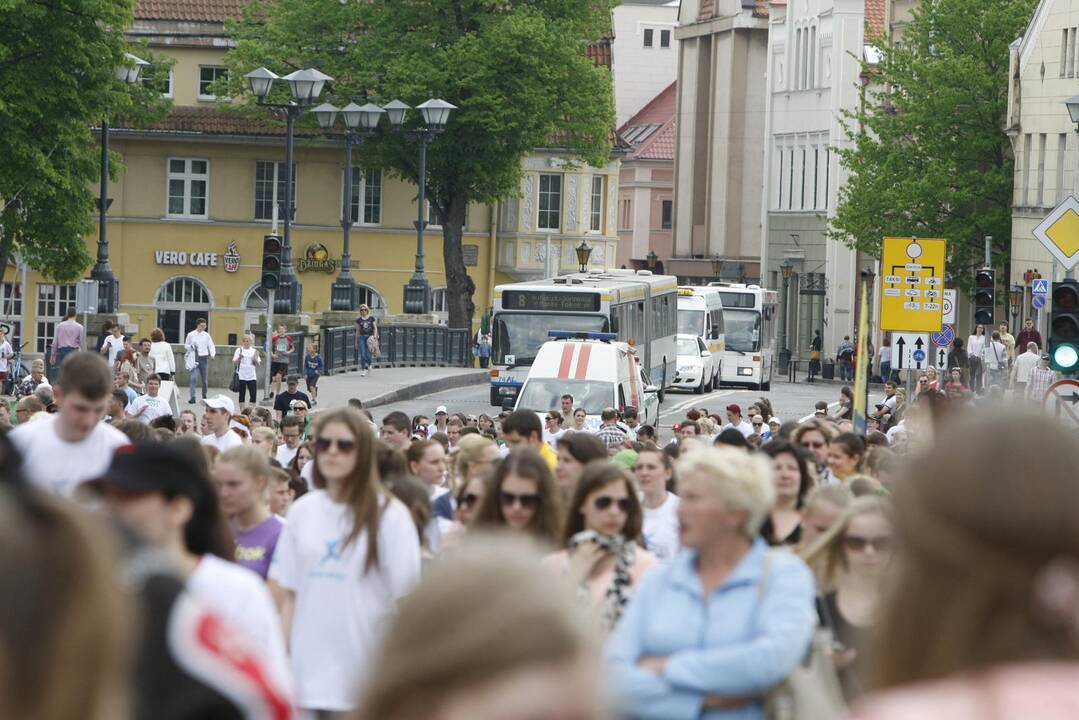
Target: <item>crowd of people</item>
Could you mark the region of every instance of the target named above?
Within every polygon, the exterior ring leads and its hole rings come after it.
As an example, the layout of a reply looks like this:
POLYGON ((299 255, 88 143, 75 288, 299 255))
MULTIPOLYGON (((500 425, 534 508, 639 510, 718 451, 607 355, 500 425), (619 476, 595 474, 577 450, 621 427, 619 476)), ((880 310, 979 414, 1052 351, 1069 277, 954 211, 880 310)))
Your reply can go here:
POLYGON ((1079 649, 1079 559, 1071 478, 1079 457, 1073 438, 1026 409, 965 414, 968 406, 926 391, 907 401, 893 385, 865 435, 853 431, 851 393, 844 388, 835 414, 826 402, 806 421, 780 421, 767 398, 715 414, 697 407, 669 431, 641 424, 634 409, 606 409, 598 427, 584 424, 570 394, 542 416, 530 411, 470 416, 439 405, 430 416, 390 411, 377 418, 357 404, 311 412, 295 377, 286 377, 281 408, 238 407, 227 395, 205 397, 201 416, 155 402, 161 375, 150 373, 140 394, 116 375, 125 362, 122 342, 114 359, 92 352, 67 353, 47 407, 0 421, 0 566, 19 578, 21 592, 0 595, 0 717, 72 719, 233 717, 537 719, 810 717, 776 714, 781 701, 805 709, 805 683, 786 682, 817 657, 814 691, 840 716, 889 720, 946 708, 949 717, 1075 717, 1079 701, 1068 694, 1079 649))

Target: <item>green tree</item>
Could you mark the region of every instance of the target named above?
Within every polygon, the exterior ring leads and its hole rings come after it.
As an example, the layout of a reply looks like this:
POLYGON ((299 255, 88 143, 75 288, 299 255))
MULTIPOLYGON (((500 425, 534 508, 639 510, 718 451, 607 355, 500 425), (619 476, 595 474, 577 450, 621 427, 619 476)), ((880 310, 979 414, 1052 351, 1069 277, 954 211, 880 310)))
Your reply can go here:
POLYGON ((831 236, 878 258, 883 236, 943 237, 948 241, 948 269, 951 282, 969 290, 973 268, 983 265, 985 236, 992 236, 994 263, 1005 264, 1010 250, 1013 158, 1008 137, 1004 132, 1008 93, 1009 43, 1024 32, 1036 2, 1030 0, 922 0, 899 43, 882 42, 882 59, 876 67, 865 63, 862 71, 872 79, 861 108, 846 115, 845 126, 854 146, 839 151, 841 163, 851 174, 841 191, 831 236))
MULTIPOLYGON (((129 50, 123 34, 133 21, 133 0, 0 0, 0 143, 0 282, 12 254, 16 252, 33 268, 54 279, 68 281, 79 277, 91 263, 83 237, 93 231, 96 195, 92 187, 100 177, 100 152, 94 129, 108 112, 136 119, 158 116, 166 107, 151 92, 140 87, 132 89, 116 79, 114 71, 129 50)), ((113 162, 114 175, 120 171, 120 162, 113 162)), ((151 60, 151 54, 139 48, 143 58, 151 60)))
MULTIPOLYGON (((437 96, 458 106, 445 133, 428 147, 428 196, 442 225, 450 326, 469 327, 473 314, 473 285, 462 256, 462 233, 468 203, 490 203, 518 193, 522 159, 538 147, 550 147, 554 139, 585 162, 600 166, 608 161, 614 117, 612 85, 609 70, 596 66, 586 55, 586 46, 608 32, 614 0, 376 0, 341 3, 313 3, 308 0, 253 0, 239 22, 229 27, 238 45, 229 55, 233 96, 242 92, 242 75, 263 64, 280 73, 312 65, 335 78, 326 97, 339 106, 351 100, 384 103, 397 97, 412 105, 437 96)), ((361 148, 364 159, 412 182, 418 181, 418 147, 384 128, 361 148)), ((412 113, 412 124, 419 126, 419 113, 412 113)))

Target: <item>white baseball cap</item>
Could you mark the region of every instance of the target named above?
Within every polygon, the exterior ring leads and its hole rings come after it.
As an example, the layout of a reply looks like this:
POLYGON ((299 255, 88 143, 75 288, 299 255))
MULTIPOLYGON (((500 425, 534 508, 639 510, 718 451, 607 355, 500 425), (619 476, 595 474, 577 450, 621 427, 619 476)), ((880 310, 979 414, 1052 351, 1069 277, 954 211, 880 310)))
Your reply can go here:
POLYGON ((776 417, 771 417, 768 421, 769 426, 770 425, 782 425, 782 421, 776 417))
POLYGON ((231 415, 235 413, 235 407, 233 401, 228 397, 220 394, 203 400, 203 402, 208 408, 221 409, 225 410, 231 415))
POLYGON ((446 414, 448 414, 447 409, 445 405, 441 405, 436 408, 435 413, 436 415, 441 413, 446 414))

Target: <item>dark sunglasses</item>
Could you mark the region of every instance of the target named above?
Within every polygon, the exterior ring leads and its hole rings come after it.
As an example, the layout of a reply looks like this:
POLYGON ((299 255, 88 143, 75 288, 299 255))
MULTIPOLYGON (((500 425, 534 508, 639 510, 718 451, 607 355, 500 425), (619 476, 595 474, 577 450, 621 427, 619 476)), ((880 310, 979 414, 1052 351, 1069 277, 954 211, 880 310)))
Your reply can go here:
POLYGON ((356 446, 356 441, 349 439, 339 439, 319 438, 314 441, 314 447, 317 452, 327 452, 334 444, 341 453, 349 453, 355 450, 356 446))
POLYGON ((468 493, 459 498, 458 504, 464 508, 471 508, 479 502, 480 498, 478 494, 474 493, 468 493))
POLYGON ((763 425, 763 423, 752 423, 752 426, 755 427, 762 427, 763 425))
POLYGON ((801 446, 805 448, 816 449, 821 448, 826 446, 826 443, 822 442, 803 442, 801 446))
POLYGON ((599 496, 593 502, 594 508, 598 511, 603 511, 609 509, 612 505, 616 504, 620 511, 628 515, 633 507, 630 498, 622 498, 615 501, 611 496, 599 496))
POLYGON ((891 551, 894 542, 892 536, 883 536, 872 538, 850 535, 846 535, 843 540, 845 546, 848 550, 859 552, 864 551, 871 545, 876 552, 882 553, 891 551))
POLYGON ((517 494, 501 491, 499 495, 500 504, 504 507, 511 507, 518 504, 524 509, 531 510, 538 508, 541 500, 539 495, 535 494, 517 494))

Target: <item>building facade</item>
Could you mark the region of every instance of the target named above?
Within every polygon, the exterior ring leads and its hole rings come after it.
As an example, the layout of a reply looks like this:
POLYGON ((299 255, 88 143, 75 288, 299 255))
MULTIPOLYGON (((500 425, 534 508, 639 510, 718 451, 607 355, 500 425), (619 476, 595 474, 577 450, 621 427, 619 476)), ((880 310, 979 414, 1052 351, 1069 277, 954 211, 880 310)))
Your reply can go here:
MULTIPOLYGON (((127 315, 127 331, 141 337, 160 326, 170 341, 180 342, 198 317, 206 317, 218 342, 234 344, 266 311, 267 298, 260 286, 262 243, 285 196, 284 125, 219 108, 210 84, 226 71, 223 58, 231 45, 223 22, 241 12, 243 1, 223 0, 190 4, 140 0, 129 36, 176 60, 170 72, 160 69, 147 75, 175 104, 168 118, 148 128, 112 127, 111 149, 122 157, 124 171, 111 185, 108 233, 111 265, 120 282, 120 313, 127 315)), ((613 267, 617 241, 613 216, 618 180, 618 157, 602 169, 581 166, 556 149, 528 157, 520 196, 497 206, 474 204, 468 208, 463 239, 465 263, 475 284, 476 321, 489 306, 492 288, 523 273, 542 273, 545 263, 536 261, 536 237, 555 242, 556 251, 575 258, 568 246, 586 237, 594 250, 588 267, 613 267), (598 226, 595 217, 597 186, 600 211, 598 226)), ((360 298, 379 315, 402 312, 404 288, 414 269, 416 243, 417 189, 384 169, 366 166, 361 146, 353 152, 353 194, 347 200, 351 229, 352 275, 360 287, 360 298)), ((294 158, 295 218, 292 230, 293 260, 303 292, 300 314, 316 325, 320 314, 330 309, 331 287, 339 271, 343 249, 345 163, 343 144, 309 132, 298 133, 294 158)), ((46 353, 56 325, 76 299, 75 283, 55 283, 35 273, 9 267, 0 298, 0 321, 11 327, 17 340, 29 342, 26 352, 46 353)), ((426 269, 434 294, 435 311, 445 315, 445 280, 439 217, 429 211, 425 241, 426 269)), ((92 256, 97 245, 96 233, 85 238, 92 256)))
POLYGON ((612 65, 615 93, 617 126, 623 125, 676 79, 678 54, 674 31, 678 23, 678 0, 623 0, 613 11, 612 65))

